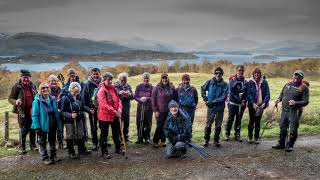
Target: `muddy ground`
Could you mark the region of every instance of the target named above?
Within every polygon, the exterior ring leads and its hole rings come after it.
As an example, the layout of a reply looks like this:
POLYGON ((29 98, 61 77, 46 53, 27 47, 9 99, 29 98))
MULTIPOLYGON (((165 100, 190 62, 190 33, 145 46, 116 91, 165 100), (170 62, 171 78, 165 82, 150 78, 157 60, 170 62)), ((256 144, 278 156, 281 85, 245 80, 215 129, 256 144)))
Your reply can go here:
MULTIPOLYGON (((274 150, 270 148, 277 140, 265 140, 255 150, 255 145, 251 145, 244 142, 222 142, 222 148, 217 148, 212 145, 205 149, 213 156, 205 159, 201 157, 193 150, 189 149, 186 157, 179 159, 164 159, 164 148, 155 149, 147 145, 130 145, 128 152, 129 157, 127 160, 122 156, 117 154, 111 153, 112 159, 103 161, 95 151, 89 156, 79 158, 81 160, 68 160, 66 150, 57 152, 62 161, 50 166, 43 165, 37 152, 32 152, 22 158, 18 156, 14 157, 5 157, 0 159, 0 179, 95 179, 198 179, 301 179, 320 179, 320 136, 314 136, 312 137, 299 137, 294 152, 286 153, 281 150, 274 150)), ((109 150, 113 152, 113 146, 109 150)))

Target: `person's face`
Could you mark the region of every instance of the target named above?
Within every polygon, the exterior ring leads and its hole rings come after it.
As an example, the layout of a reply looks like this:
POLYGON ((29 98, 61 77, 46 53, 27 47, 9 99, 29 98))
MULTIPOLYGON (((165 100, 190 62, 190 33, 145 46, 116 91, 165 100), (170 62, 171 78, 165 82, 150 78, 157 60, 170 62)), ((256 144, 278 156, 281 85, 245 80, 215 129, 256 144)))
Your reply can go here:
POLYGON ((78 88, 77 90, 76 90, 70 93, 74 96, 77 96, 80 92, 78 88))
POLYGON ((293 82, 296 83, 301 83, 303 79, 303 77, 298 74, 294 74, 293 77, 293 82))
POLYGON ((107 78, 104 82, 105 85, 107 86, 111 86, 112 84, 112 78, 107 78))
POLYGON ((102 75, 97 71, 98 72, 94 72, 96 71, 92 72, 91 77, 95 80, 99 80, 99 77, 102 75))
POLYGON ((178 107, 172 107, 171 106, 170 111, 173 115, 177 115, 178 111, 178 107))
POLYGON ((239 76, 243 76, 244 72, 244 68, 241 68, 241 67, 237 69, 237 73, 239 76))
POLYGON ((217 80, 221 80, 222 78, 222 72, 218 71, 215 71, 215 77, 217 80))
POLYGON ((254 74, 254 79, 256 80, 260 80, 261 78, 261 74, 257 72, 255 73, 254 74))
POLYGON ((186 86, 188 86, 190 83, 190 79, 185 79, 181 81, 183 82, 182 83, 186 86))
POLYGON ((22 76, 21 79, 22 84, 27 85, 30 83, 30 77, 28 76, 22 76))
POLYGON ((58 86, 57 82, 58 83, 55 79, 54 79, 49 82, 50 84, 51 89, 52 88, 56 88, 58 86))
POLYGON ((127 79, 125 78, 121 78, 120 80, 120 84, 123 86, 126 85, 127 79))
POLYGON ((162 83, 165 85, 169 84, 168 83, 168 78, 165 76, 164 75, 161 79, 162 83))
POLYGON ((77 81, 76 80, 76 73, 72 72, 69 74, 69 79, 73 82, 77 81))
POLYGON ((49 84, 46 84, 42 86, 41 89, 41 94, 44 96, 48 96, 50 93, 50 89, 49 84))
POLYGON ((148 77, 144 78, 143 81, 144 85, 148 85, 150 80, 148 77))

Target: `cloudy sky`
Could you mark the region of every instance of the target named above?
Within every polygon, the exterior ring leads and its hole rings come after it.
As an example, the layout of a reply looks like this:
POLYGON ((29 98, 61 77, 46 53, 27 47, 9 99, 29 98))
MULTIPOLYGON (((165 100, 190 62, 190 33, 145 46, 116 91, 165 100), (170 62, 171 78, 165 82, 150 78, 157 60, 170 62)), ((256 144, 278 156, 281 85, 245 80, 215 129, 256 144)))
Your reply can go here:
POLYGON ((42 32, 65 36, 87 38, 97 40, 110 40, 140 37, 147 39, 173 43, 181 47, 189 47, 201 45, 207 42, 235 37, 241 37, 258 41, 287 40, 320 41, 320 35, 320 0, 314 0, 89 0, 0 0, 0 32, 42 32))

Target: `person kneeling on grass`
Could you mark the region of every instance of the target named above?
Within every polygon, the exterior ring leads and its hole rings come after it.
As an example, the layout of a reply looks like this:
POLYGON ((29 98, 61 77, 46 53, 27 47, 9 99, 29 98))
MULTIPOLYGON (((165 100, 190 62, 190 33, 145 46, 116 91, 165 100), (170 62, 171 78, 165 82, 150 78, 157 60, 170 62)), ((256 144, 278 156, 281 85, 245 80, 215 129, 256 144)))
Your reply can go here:
POLYGON ((164 127, 164 131, 167 138, 169 142, 167 148, 166 157, 169 158, 180 157, 185 154, 186 154, 187 150, 187 146, 186 142, 190 142, 191 136, 191 125, 190 118, 186 112, 181 109, 179 109, 179 105, 176 101, 172 100, 169 104, 169 109, 170 111, 166 120, 165 126, 164 127))
POLYGON ((60 160, 56 157, 56 146, 55 148, 57 127, 59 127, 60 120, 60 116, 57 107, 57 103, 54 96, 50 96, 50 88, 48 83, 41 83, 39 87, 40 93, 36 95, 32 104, 32 123, 31 128, 36 130, 37 134, 40 139, 39 142, 40 147, 39 152, 43 161, 45 165, 49 165, 60 160), (46 145, 47 143, 47 138, 49 142, 50 152, 50 156, 48 156, 46 145))

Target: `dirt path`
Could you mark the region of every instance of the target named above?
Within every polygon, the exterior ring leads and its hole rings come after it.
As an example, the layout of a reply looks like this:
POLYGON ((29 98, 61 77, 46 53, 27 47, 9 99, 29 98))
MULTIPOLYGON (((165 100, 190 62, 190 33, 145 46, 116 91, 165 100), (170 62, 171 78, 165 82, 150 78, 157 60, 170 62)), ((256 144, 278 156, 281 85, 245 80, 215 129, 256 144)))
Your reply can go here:
MULTIPOLYGON (((250 145, 245 142, 241 143, 235 142, 222 142, 222 147, 218 149, 210 145, 207 149, 213 157, 206 159, 201 158, 195 151, 189 150, 186 158, 180 159, 164 159, 164 148, 154 149, 150 146, 135 146, 130 147, 128 161, 119 155, 112 153, 113 159, 105 161, 101 160, 95 152, 89 156, 81 158, 80 160, 68 160, 65 156, 66 152, 59 151, 58 154, 64 160, 57 164, 49 166, 44 166, 40 160, 38 155, 35 151, 30 155, 24 156, 24 161, 17 157, 6 157, 0 159, 0 179, 95 179, 197 179, 262 179, 320 179, 320 136, 314 136, 312 137, 303 137, 299 138, 294 152, 285 154, 282 150, 272 150, 271 147, 277 141, 273 140, 266 140, 255 150, 254 145, 250 145)), ((112 147, 109 151, 114 151, 112 147)))

